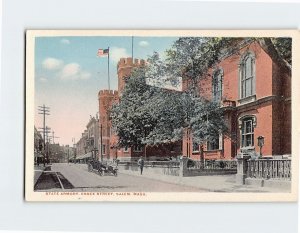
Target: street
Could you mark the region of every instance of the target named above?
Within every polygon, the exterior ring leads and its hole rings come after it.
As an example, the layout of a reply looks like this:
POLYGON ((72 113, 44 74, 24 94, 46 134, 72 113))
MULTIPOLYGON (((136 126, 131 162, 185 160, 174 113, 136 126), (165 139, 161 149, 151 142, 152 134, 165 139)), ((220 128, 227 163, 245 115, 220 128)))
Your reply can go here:
MULTIPOLYGON (((72 184, 73 188, 69 189, 65 189, 65 191, 84 191, 107 192, 112 192, 110 191, 119 192, 186 192, 206 192, 198 187, 192 187, 179 184, 170 183, 162 181, 146 178, 146 177, 121 173, 119 173, 117 177, 110 175, 101 176, 94 172, 89 172, 86 164, 60 163, 56 163, 51 166, 51 172, 54 173, 60 174, 65 178, 68 182, 72 184)), ((50 189, 45 186, 38 191, 54 191, 61 190, 58 185, 54 185, 56 186, 50 189)), ((40 182, 41 178, 38 182, 40 182)))

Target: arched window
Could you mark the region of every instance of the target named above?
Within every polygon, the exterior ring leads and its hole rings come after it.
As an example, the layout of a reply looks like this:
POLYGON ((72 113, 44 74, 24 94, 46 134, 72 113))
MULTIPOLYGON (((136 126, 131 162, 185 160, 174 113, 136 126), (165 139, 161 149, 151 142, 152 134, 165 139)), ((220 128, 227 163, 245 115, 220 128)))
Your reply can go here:
POLYGON ((253 53, 251 52, 247 52, 242 58, 240 64, 240 98, 242 99, 251 96, 255 95, 255 57, 253 53))
POLYGON ((218 103, 221 102, 222 98, 222 94, 223 88, 222 89, 223 79, 223 71, 222 69, 218 69, 213 73, 212 82, 212 93, 213 101, 218 103))

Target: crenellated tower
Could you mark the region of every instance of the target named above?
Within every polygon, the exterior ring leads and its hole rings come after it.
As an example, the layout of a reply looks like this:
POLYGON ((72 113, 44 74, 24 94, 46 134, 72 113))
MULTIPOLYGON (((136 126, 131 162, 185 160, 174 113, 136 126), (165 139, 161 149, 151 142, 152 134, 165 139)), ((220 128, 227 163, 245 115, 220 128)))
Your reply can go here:
MULTIPOLYGON (((117 149, 116 146, 118 139, 116 135, 112 133, 112 123, 110 117, 110 111, 114 103, 117 103, 119 100, 119 96, 124 88, 125 84, 125 77, 130 77, 131 73, 134 68, 139 67, 145 65, 145 60, 134 59, 130 58, 121 58, 117 65, 118 83, 118 91, 114 90, 100 90, 98 94, 99 108, 99 142, 98 140, 99 150, 101 147, 101 131, 102 133, 102 150, 104 159, 112 159, 116 158, 120 156, 125 156, 126 157, 131 155, 131 149, 127 150, 121 149, 117 149)), ((101 151, 99 151, 99 156, 101 155, 101 151)))
POLYGON ((134 60, 130 57, 126 58, 121 58, 117 65, 118 81, 118 92, 121 93, 124 88, 125 84, 125 79, 123 78, 129 77, 131 73, 134 68, 144 66, 145 64, 145 60, 141 59, 134 59, 134 60))

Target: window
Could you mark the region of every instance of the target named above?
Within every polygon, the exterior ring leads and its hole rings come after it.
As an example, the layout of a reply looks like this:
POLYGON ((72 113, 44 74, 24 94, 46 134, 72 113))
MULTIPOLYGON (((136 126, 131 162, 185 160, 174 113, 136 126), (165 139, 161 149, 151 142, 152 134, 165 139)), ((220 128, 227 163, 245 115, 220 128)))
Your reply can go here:
POLYGON ((244 147, 253 147, 254 145, 254 126, 253 122, 254 122, 252 117, 247 117, 249 118, 244 118, 242 122, 241 133, 241 146, 244 147))
POLYGON ((124 148, 124 152, 128 152, 128 147, 126 145, 124 148))
POLYGON ((106 146, 104 145, 102 145, 102 154, 105 155, 106 151, 106 146))
POLYGON ((207 150, 218 150, 220 149, 219 136, 218 134, 215 139, 207 142, 207 150))
POLYGON ((134 147, 134 151, 137 152, 142 152, 142 146, 140 145, 135 145, 134 147))
POLYGON ((247 53, 243 58, 240 65, 240 96, 241 98, 245 98, 251 96, 255 94, 255 81, 254 83, 255 77, 255 73, 254 60, 255 62, 254 55, 251 53, 247 53))
POLYGON ((222 69, 219 69, 213 73, 212 86, 212 93, 213 101, 216 102, 220 102, 222 99, 222 93, 223 71, 222 69))
POLYGON ((193 142, 193 149, 192 147, 193 151, 194 152, 198 152, 199 150, 199 144, 195 142, 193 142))
POLYGON ((94 138, 90 138, 89 141, 89 146, 94 146, 94 138))

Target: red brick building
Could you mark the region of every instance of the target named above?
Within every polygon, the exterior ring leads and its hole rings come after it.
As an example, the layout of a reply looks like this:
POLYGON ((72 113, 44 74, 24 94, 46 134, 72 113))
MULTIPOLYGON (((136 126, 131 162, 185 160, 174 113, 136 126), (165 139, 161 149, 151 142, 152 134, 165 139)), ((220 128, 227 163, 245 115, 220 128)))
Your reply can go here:
MULTIPOLYGON (((192 134, 186 131, 182 141, 172 145, 164 145, 157 147, 148 148, 146 153, 148 158, 166 157, 182 155, 190 157, 198 161, 201 157, 205 159, 231 159, 241 152, 245 152, 258 155, 260 149, 257 144, 257 139, 260 135, 264 137, 264 144, 261 152, 263 156, 270 156, 291 154, 291 78, 261 47, 258 43, 252 42, 244 45, 240 47, 239 53, 231 54, 223 57, 222 61, 209 70, 207 77, 200 79, 199 84, 200 95, 210 100, 218 102, 225 111, 225 116, 229 129, 229 136, 219 135, 219 141, 212 143, 208 141, 201 151, 199 145, 193 143, 192 134)), ((145 154, 145 148, 128 148, 116 149, 115 145, 117 141, 117 137, 111 133, 111 122, 109 118, 109 110, 114 102, 119 100, 119 95, 122 91, 124 87, 124 77, 129 77, 133 68, 145 64, 143 60, 128 58, 121 58, 118 64, 118 91, 101 90, 98 95, 99 101, 100 125, 102 125, 102 148, 104 157, 109 159, 124 157, 137 157, 145 154)), ((185 91, 188 87, 188 80, 183 79, 182 88, 185 91)))
MULTIPOLYGON (((262 48, 258 43, 252 42, 241 47, 238 53, 231 54, 223 58, 221 62, 209 70, 207 77, 200 80, 199 83, 200 95, 210 100, 219 102, 221 107, 225 109, 225 117, 228 123, 230 138, 219 134, 219 141, 215 143, 207 142, 203 149, 203 155, 204 159, 232 159, 239 153, 243 152, 258 155, 260 151, 257 138, 260 136, 264 137, 264 144, 261 151, 263 156, 271 156, 289 154, 291 153, 291 78, 262 48)), ((194 159, 200 160, 200 147, 196 144, 192 144, 192 136, 186 133, 183 142, 183 154, 187 151, 186 155, 194 159)), ((184 79, 183 86, 183 90, 187 88, 188 82, 184 79)))

